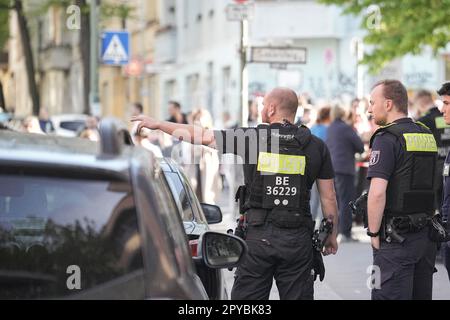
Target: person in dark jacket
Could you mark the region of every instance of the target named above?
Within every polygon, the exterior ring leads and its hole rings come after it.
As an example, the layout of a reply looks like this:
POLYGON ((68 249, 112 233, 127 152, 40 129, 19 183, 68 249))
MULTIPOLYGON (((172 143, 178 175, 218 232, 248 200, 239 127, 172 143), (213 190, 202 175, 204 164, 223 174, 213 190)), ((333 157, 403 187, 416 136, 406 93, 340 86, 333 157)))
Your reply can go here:
POLYGON ((341 241, 355 241, 351 236, 352 222, 352 214, 348 205, 350 201, 354 200, 355 196, 355 153, 360 153, 364 152, 364 144, 353 128, 344 122, 345 112, 341 107, 337 106, 333 108, 333 116, 334 120, 328 128, 326 143, 329 148, 335 173, 335 185, 339 209, 339 232, 341 241))

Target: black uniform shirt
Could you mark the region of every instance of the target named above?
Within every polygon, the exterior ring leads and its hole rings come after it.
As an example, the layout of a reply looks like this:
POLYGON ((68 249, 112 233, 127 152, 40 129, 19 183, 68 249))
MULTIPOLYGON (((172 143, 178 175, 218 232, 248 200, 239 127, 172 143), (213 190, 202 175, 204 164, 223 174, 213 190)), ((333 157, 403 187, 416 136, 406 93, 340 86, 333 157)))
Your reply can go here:
MULTIPOLYGON (((437 107, 433 107, 422 117, 417 120, 421 122, 424 124, 434 133, 436 130, 435 118, 440 117, 444 116, 443 115, 439 110, 437 107)), ((441 137, 435 136, 435 139, 437 140, 441 137)))
MULTIPOLYGON (((240 156, 244 162, 244 167, 245 183, 250 183, 249 179, 252 177, 256 169, 257 157, 259 149, 258 143, 260 130, 257 128, 239 128, 237 129, 215 131, 216 145, 220 154, 224 154, 231 153, 240 156)), ((308 158, 306 167, 307 185, 310 190, 316 179, 334 179, 334 172, 329 151, 324 142, 313 135, 310 142, 304 150, 308 158)), ((282 128, 283 124, 272 124, 271 129, 278 129, 282 128)))
MULTIPOLYGON (((426 125, 432 132, 435 138, 437 145, 439 149, 439 157, 438 157, 441 161, 437 166, 442 167, 444 158, 448 152, 448 148, 441 148, 449 144, 448 139, 449 141, 448 134, 442 133, 437 127, 436 122, 436 118, 442 118, 443 114, 439 110, 437 107, 433 107, 422 117, 418 121, 426 125)), ((449 131, 446 128, 445 131, 449 131)))
MULTIPOLYGON (((396 136, 387 132, 382 132, 377 134, 372 146, 371 156, 370 158, 367 179, 376 178, 381 178, 389 181, 396 168, 401 163, 403 156, 403 148, 401 143, 396 136)), ((401 118, 393 122, 396 123, 409 123, 412 129, 414 129, 416 125, 411 118, 401 118)))

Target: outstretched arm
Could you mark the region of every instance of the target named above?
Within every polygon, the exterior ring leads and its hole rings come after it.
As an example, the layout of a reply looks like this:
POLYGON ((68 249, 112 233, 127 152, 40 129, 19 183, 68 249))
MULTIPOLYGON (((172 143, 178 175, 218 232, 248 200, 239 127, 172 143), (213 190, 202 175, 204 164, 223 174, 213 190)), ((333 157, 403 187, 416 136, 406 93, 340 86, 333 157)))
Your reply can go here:
POLYGON ((138 116, 131 119, 132 122, 140 122, 137 128, 137 133, 143 128, 147 128, 152 130, 156 130, 158 129, 180 140, 189 142, 193 144, 204 145, 215 148, 215 139, 213 130, 205 129, 201 127, 193 125, 181 124, 164 121, 158 121, 150 117, 144 116, 138 116))

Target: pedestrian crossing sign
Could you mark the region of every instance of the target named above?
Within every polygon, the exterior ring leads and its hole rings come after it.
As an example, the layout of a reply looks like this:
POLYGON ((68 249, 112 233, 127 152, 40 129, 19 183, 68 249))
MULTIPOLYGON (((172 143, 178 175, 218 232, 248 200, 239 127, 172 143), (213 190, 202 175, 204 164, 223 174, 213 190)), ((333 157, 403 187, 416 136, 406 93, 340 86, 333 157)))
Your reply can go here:
POLYGON ((115 32, 107 31, 102 34, 102 42, 101 59, 103 64, 111 65, 115 65, 119 66, 128 64, 130 59, 129 32, 125 31, 119 31, 115 32))

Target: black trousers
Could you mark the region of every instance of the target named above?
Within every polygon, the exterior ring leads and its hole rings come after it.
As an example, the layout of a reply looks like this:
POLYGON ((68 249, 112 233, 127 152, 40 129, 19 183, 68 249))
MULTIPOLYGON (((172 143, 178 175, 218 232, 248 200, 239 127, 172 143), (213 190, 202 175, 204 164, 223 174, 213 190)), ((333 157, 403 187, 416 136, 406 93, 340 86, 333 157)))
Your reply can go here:
POLYGON ((450 281, 450 242, 447 242, 442 244, 444 253, 444 263, 447 270, 448 275, 450 281))
POLYGON ((279 228, 270 223, 259 226, 249 226, 247 234, 248 253, 236 271, 234 284, 231 295, 232 300, 268 300, 274 278, 275 278, 281 300, 313 300, 313 279, 311 275, 313 257, 311 235, 311 231, 306 227, 291 229, 279 228))
POLYGON ((376 276, 381 276, 378 282, 379 288, 372 288, 372 300, 432 300, 432 284, 437 248, 437 244, 429 240, 428 235, 428 227, 427 227, 416 233, 402 234, 405 240, 402 244, 398 243, 381 241, 379 250, 373 249, 374 260, 373 265, 379 268, 379 274, 376 269, 374 274, 372 275, 373 283, 376 287, 377 281, 376 276))
POLYGON ((339 233, 347 237, 351 237, 352 221, 352 213, 349 204, 350 201, 355 200, 355 175, 339 174, 335 174, 335 187, 336 191, 339 210, 339 222, 338 229, 339 233))

